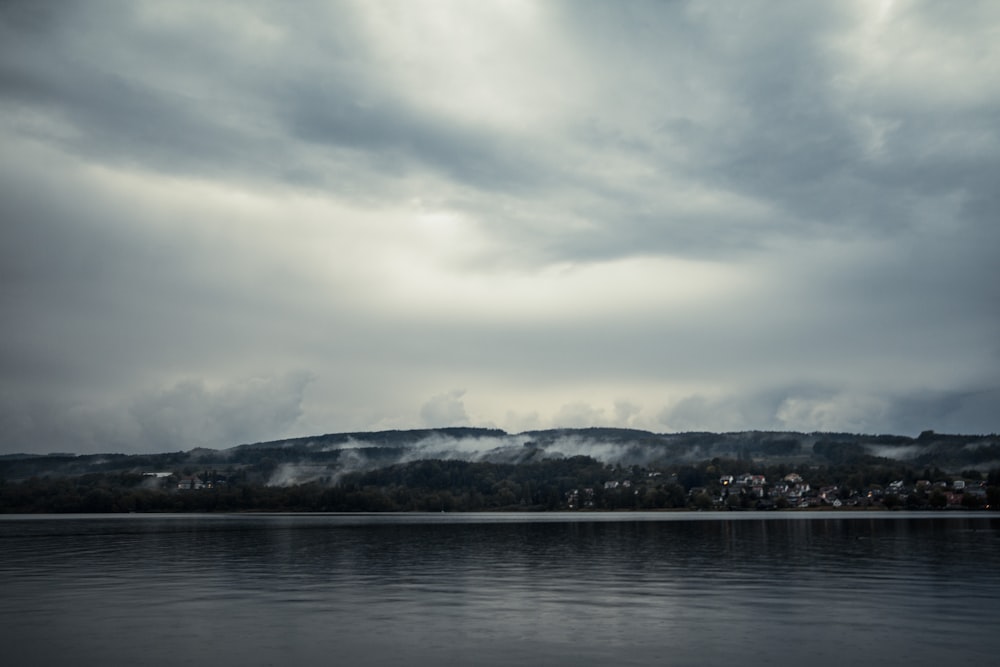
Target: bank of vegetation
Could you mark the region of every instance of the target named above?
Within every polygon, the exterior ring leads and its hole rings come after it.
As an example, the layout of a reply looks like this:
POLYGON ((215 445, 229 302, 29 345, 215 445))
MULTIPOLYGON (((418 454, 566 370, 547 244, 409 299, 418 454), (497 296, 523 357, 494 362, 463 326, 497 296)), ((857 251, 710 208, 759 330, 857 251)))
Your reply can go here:
POLYGON ((172 472, 156 475, 134 471, 96 471, 79 474, 36 474, 17 480, 0 477, 0 513, 206 512, 286 511, 301 512, 377 512, 576 511, 625 510, 850 508, 907 509, 1000 509, 1000 468, 985 472, 974 469, 948 473, 934 466, 916 468, 887 460, 849 460, 799 466, 787 463, 763 464, 743 459, 717 457, 694 464, 609 465, 586 455, 516 463, 432 459, 393 464, 363 471, 321 475, 307 482, 282 485, 269 484, 279 463, 267 456, 250 465, 233 463, 222 467, 200 467, 189 462, 172 472))

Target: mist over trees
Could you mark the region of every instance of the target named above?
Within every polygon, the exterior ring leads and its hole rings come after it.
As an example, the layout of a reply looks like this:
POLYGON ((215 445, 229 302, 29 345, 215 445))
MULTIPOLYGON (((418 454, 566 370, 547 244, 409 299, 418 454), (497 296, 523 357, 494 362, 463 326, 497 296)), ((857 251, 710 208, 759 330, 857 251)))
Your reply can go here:
POLYGON ((204 449, 149 455, 0 455, 0 512, 425 511, 751 509, 828 506, 927 509, 956 506, 966 508, 1000 508, 1000 440, 995 436, 941 435, 928 431, 913 439, 905 436, 768 432, 658 434, 626 429, 558 429, 513 435, 494 429, 461 428, 338 434, 243 445, 223 450, 204 449))

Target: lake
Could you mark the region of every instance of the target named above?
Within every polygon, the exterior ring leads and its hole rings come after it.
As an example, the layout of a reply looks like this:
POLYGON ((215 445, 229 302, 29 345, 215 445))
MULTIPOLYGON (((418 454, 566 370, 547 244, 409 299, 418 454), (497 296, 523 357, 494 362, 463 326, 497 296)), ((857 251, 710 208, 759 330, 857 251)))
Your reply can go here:
POLYGON ((995 664, 1000 648, 1000 516, 986 513, 716 513, 513 514, 0 516, 0 640, 6 665, 679 665, 896 665, 995 664))

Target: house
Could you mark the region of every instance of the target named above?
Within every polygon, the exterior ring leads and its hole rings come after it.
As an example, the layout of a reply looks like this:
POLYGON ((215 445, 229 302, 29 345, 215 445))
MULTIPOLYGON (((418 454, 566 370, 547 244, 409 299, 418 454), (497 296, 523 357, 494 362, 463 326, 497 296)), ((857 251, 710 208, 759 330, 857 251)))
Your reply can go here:
POLYGON ((831 502, 838 497, 839 491, 839 486, 824 486, 819 489, 819 496, 823 501, 831 502))
POLYGON ((180 490, 192 490, 205 488, 204 482, 197 476, 183 477, 178 483, 177 488, 180 490))
POLYGON ((965 495, 973 496, 984 500, 987 496, 987 490, 982 484, 978 485, 967 486, 964 491, 965 495))
POLYGON ((764 475, 758 475, 747 473, 743 473, 735 480, 735 484, 739 486, 764 486, 766 483, 766 479, 764 475))

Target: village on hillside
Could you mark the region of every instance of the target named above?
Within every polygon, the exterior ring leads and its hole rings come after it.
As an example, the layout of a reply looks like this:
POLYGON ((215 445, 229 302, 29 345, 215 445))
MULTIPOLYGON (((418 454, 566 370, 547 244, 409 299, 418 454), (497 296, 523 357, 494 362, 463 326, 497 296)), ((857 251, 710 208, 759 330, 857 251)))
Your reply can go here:
MULTIPOLYGON (((771 484, 763 474, 721 475, 715 484, 691 487, 686 493, 688 508, 705 510, 709 509, 746 510, 871 508, 882 509, 943 509, 990 509, 987 481, 982 480, 954 479, 950 481, 932 481, 924 479, 909 483, 902 479, 893 481, 884 486, 876 484, 860 488, 831 484, 814 487, 802 474, 791 472, 771 484)), ((663 473, 649 472, 646 477, 653 483, 626 478, 606 481, 601 488, 605 494, 644 496, 649 493, 649 486, 657 487, 663 473)), ((566 494, 566 509, 592 509, 598 506, 598 494, 593 487, 572 490, 566 494)), ((677 473, 668 476, 668 483, 678 483, 677 473)))

